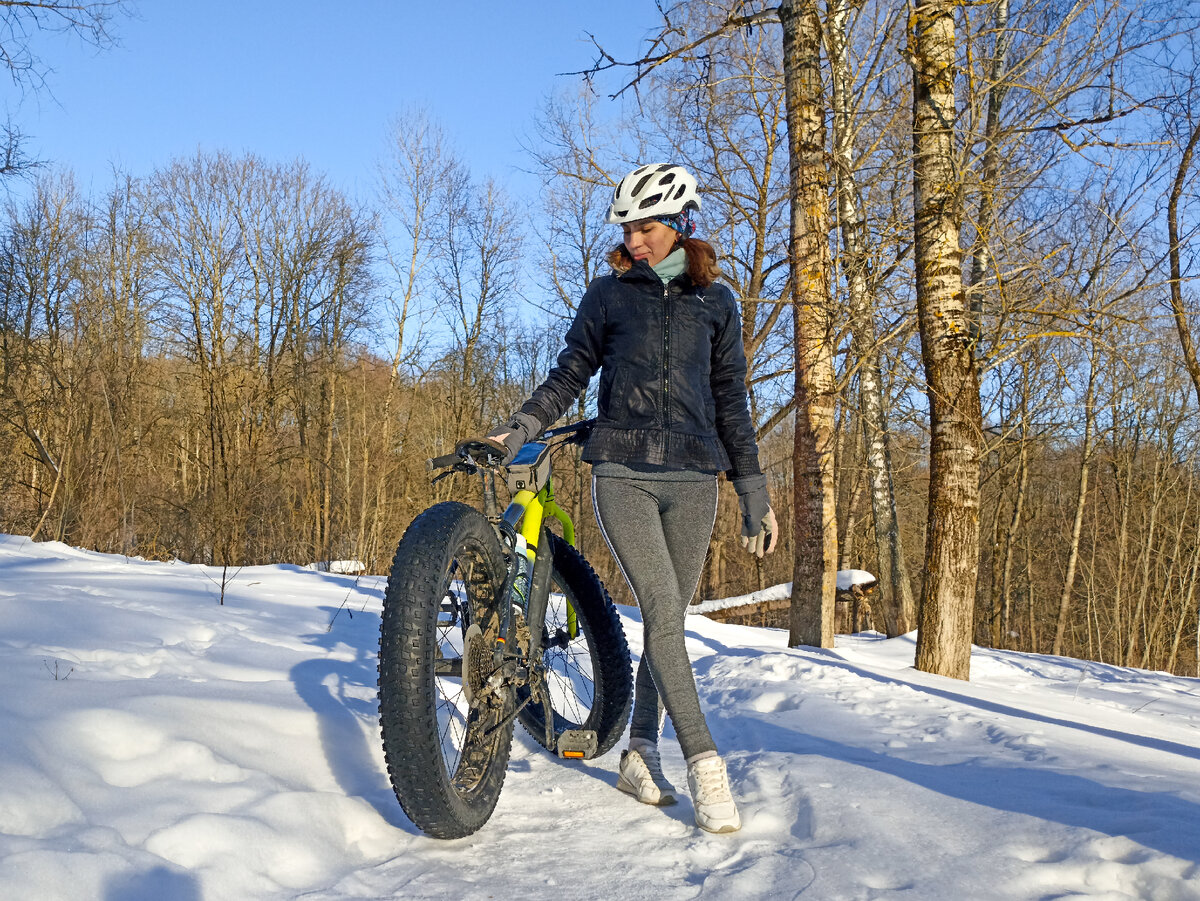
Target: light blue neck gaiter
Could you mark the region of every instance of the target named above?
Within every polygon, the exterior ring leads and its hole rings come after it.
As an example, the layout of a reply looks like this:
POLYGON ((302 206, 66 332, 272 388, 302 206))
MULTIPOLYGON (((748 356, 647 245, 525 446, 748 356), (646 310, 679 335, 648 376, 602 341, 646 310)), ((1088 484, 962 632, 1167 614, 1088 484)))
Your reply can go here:
POLYGON ((687 262, 687 256, 684 248, 680 247, 671 252, 661 261, 652 267, 665 285, 686 270, 687 262))

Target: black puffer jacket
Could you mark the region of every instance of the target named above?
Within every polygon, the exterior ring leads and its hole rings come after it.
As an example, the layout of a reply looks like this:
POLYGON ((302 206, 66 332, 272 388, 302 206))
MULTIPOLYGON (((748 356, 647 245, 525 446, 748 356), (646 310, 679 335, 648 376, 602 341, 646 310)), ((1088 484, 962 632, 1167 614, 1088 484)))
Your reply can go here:
POLYGON ((599 277, 590 284, 566 336, 566 346, 545 381, 520 410, 546 427, 558 420, 601 368, 596 426, 584 452, 584 460, 665 465, 671 468, 714 472, 727 470, 731 478, 761 473, 744 382, 746 371, 739 310, 728 288, 718 283, 700 290, 684 273, 666 285, 645 261, 638 261, 624 274, 599 277))

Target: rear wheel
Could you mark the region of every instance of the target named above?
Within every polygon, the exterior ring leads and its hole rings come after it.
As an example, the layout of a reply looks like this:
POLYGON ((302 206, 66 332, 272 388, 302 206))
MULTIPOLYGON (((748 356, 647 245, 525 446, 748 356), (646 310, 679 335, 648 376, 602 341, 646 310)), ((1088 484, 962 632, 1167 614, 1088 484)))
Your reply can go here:
POLYGON ((479 510, 451 501, 430 507, 413 521, 400 542, 393 561, 384 598, 379 653, 379 703, 384 753, 391 784, 404 811, 423 832, 438 838, 458 838, 475 832, 488 820, 499 798, 509 757, 513 724, 504 720, 513 708, 512 691, 505 685, 487 685, 499 662, 500 597, 506 574, 504 556, 494 530, 479 510))
MULTIPOLYGON (((597 736, 597 756, 610 750, 624 733, 632 702, 633 681, 630 654, 620 618, 604 586, 582 555, 564 540, 550 532, 549 536, 553 562, 550 591, 542 642, 545 679, 555 737, 567 730, 594 730, 597 736)), ((518 714, 523 726, 541 745, 546 746, 546 707, 532 701, 518 714)), ((529 688, 524 686, 517 691, 518 703, 529 695, 529 688)))

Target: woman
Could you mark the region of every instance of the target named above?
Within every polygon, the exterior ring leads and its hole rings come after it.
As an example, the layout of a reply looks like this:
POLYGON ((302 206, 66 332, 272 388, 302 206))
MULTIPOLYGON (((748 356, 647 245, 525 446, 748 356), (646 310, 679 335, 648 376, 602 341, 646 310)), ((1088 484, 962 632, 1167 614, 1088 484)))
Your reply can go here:
POLYGON ((693 237, 693 214, 701 208, 695 179, 679 165, 646 165, 628 174, 617 186, 605 222, 622 226, 623 240, 607 257, 614 271, 590 283, 553 370, 511 420, 487 436, 504 444, 509 456, 559 418, 600 370, 597 422, 582 456, 593 465, 593 501, 601 530, 640 607, 644 625, 644 652, 638 669, 629 745, 620 758, 618 787, 646 804, 675 804, 677 794, 662 772, 658 744, 664 709, 669 714, 687 763, 687 778, 699 827, 712 832, 736 832, 741 822, 724 767, 701 710, 684 637, 685 611, 697 588, 717 511, 717 473, 725 471, 736 489, 742 513, 741 545, 760 556, 773 550, 777 529, 761 468, 745 390, 746 368, 739 311, 729 289, 717 282, 716 254, 709 244, 693 237))

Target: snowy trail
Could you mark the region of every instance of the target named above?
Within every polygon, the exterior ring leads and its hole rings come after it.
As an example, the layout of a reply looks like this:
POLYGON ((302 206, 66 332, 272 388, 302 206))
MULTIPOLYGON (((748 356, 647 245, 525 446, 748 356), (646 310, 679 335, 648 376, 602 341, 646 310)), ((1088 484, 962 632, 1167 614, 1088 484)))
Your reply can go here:
MULTIPOLYGON (((839 637, 836 650, 787 649, 784 634, 688 617, 689 644, 712 730, 727 759, 746 826, 733 836, 709 836, 694 828, 690 802, 659 810, 638 804, 615 789, 616 754, 578 764, 551 758, 518 729, 508 778, 493 820, 477 835, 449 843, 424 838, 406 821, 387 784, 375 724, 375 651, 382 580, 312 572, 288 565, 227 572, 223 607, 220 569, 144 562, 0 536, 0 899, 479 899, 507 897, 676 901, 698 898, 857 899, 1200 899, 1200 681, 1080 661, 977 649, 970 684, 941 679, 912 670, 912 638, 839 637)), ((663 745, 666 774, 683 786, 683 762, 669 732, 663 745)), ((622 610, 632 649, 641 651, 637 611, 622 610)))

